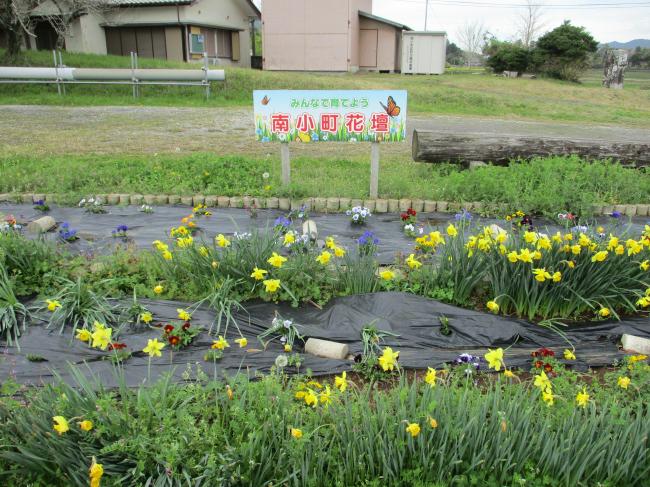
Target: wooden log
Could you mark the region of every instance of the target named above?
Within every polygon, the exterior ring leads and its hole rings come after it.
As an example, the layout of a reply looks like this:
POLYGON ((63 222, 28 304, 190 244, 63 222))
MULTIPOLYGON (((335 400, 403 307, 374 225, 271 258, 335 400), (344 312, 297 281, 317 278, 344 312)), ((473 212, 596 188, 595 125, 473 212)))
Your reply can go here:
POLYGON ((607 88, 618 89, 622 89, 624 85, 624 75, 628 62, 628 58, 627 51, 623 49, 610 49, 605 52, 603 62, 604 69, 602 85, 607 88))
POLYGON ((530 159, 534 157, 577 155, 586 159, 612 159, 627 165, 634 165, 638 167, 650 165, 650 143, 619 143, 600 140, 547 138, 523 136, 488 134, 481 133, 457 135, 420 130, 414 130, 412 141, 412 156, 415 161, 434 163, 448 162, 465 164, 471 161, 484 161, 499 165, 506 165, 511 161, 517 159, 530 159))

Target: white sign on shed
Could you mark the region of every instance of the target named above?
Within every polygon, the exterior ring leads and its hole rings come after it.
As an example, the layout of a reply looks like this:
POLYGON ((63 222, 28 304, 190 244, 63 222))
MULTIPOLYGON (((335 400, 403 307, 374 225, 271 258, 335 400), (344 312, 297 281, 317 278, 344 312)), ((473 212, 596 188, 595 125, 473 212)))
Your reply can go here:
POLYGON ((402 35, 402 65, 401 72, 404 74, 444 74, 446 56, 446 43, 447 37, 445 32, 421 31, 404 31, 402 35))

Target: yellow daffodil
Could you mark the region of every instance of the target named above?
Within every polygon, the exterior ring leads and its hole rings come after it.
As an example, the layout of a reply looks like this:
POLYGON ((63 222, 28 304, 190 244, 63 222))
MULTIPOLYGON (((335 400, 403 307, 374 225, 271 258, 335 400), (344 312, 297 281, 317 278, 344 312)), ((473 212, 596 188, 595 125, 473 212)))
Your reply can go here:
POLYGON ((433 367, 428 367, 427 372, 425 376, 425 381, 429 386, 434 387, 436 386, 436 379, 437 373, 436 369, 432 368, 433 367))
POLYGON ((421 429, 418 423, 408 423, 405 430, 408 433, 414 438, 418 436, 420 433, 421 429))
POLYGON ((648 358, 646 355, 634 355, 629 357, 629 363, 632 364, 639 362, 644 361, 648 358))
POLYGON ((382 356, 379 357, 378 362, 381 367, 384 371, 393 371, 397 364, 397 360, 400 352, 393 352, 392 347, 386 347, 383 351, 382 356))
POLYGON ((82 328, 77 330, 77 332, 76 339, 77 339, 83 342, 88 342, 91 340, 92 336, 91 332, 88 330, 82 328))
POLYGON ((385 270, 379 273, 379 274, 382 280, 383 279, 385 281, 390 281, 394 279, 395 278, 395 274, 393 271, 389 270, 385 270))
POLYGON ((219 264, 217 261, 212 261, 211 266, 214 269, 218 268, 219 264))
POLYGON ((560 232, 558 230, 554 236, 553 234, 552 241, 556 243, 561 243, 562 241, 562 236, 560 232))
POLYGON ((538 282, 544 282, 548 279, 552 279, 552 277, 549 272, 547 272, 545 268, 535 268, 537 269, 533 269, 533 274, 538 282))
POLYGON ((215 238, 216 245, 219 247, 224 248, 228 247, 231 243, 223 234, 218 234, 215 238))
POLYGON ((82 421, 77 423, 80 429, 87 432, 93 429, 93 422, 89 420, 84 420, 82 421))
POLYGON ((295 428, 291 428, 290 432, 291 432, 292 437, 295 439, 299 439, 303 437, 303 433, 301 429, 295 428))
POLYGON ((230 347, 229 343, 227 341, 223 336, 218 336, 218 340, 214 340, 213 343, 211 347, 212 349, 223 350, 230 347))
POLYGON ((567 241, 571 241, 573 239, 573 235, 570 233, 568 233, 564 235, 564 240, 567 241))
POLYGON ((275 293, 279 288, 281 283, 279 279, 271 279, 267 280, 264 280, 263 283, 265 287, 265 291, 269 293, 275 293))
POLYGON ((573 351, 568 349, 565 349, 563 353, 564 359, 567 360, 576 360, 576 357, 573 351))
POLYGON ((542 393, 542 399, 549 407, 553 405, 554 403, 554 396, 551 389, 550 388, 545 390, 542 393))
POLYGON ((92 334, 91 333, 92 342, 91 346, 94 348, 99 348, 103 350, 107 348, 111 341, 112 329, 103 326, 96 326, 92 334))
POLYGON ((185 310, 179 308, 178 310, 177 308, 178 317, 180 320, 187 321, 191 320, 191 314, 185 310))
POLYGON ((549 250, 552 248, 552 244, 549 238, 547 237, 542 237, 544 238, 540 238, 537 242, 537 248, 540 249, 545 250, 549 250))
POLYGON ((158 339, 148 339, 147 346, 143 350, 144 353, 148 354, 150 358, 157 357, 161 357, 161 350, 165 347, 164 343, 158 341, 158 339))
POLYGON ((630 245, 626 245, 628 246, 628 256, 635 255, 639 253, 643 250, 643 245, 640 243, 634 240, 629 240, 626 242, 630 245))
POLYGON ((67 420, 62 416, 54 416, 52 419, 55 424, 53 425, 53 429, 60 435, 64 434, 65 432, 69 431, 69 424, 67 420))
POLYGON ((600 251, 593 255, 591 261, 594 262, 602 262, 606 259, 608 255, 608 251, 600 251))
POLYGON ((261 269, 257 267, 254 267, 253 271, 250 275, 250 277, 254 278, 255 280, 259 281, 264 279, 266 274, 268 274, 268 271, 261 269))
POLYGON ((643 297, 638 300, 637 299, 636 305, 644 308, 650 306, 650 298, 646 297, 643 297))
POLYGON ((288 344, 285 344, 284 347, 284 352, 286 353, 290 353, 292 350, 292 346, 288 344))
POLYGON ((598 311, 598 315, 601 317, 606 318, 606 317, 610 316, 611 313, 609 309, 610 308, 604 307, 598 311))
POLYGON ((625 253, 625 249, 623 245, 618 245, 614 250, 615 254, 618 255, 622 255, 625 253))
POLYGON ((343 373, 339 376, 335 376, 335 387, 336 387, 342 392, 344 392, 348 385, 348 384, 345 371, 343 371, 343 373))
POLYGON ((206 257, 209 255, 209 251, 207 247, 203 246, 202 245, 199 249, 199 252, 201 256, 206 257))
POLYGON ((650 260, 645 260, 639 264, 641 265, 639 266, 641 270, 646 271, 649 269, 650 269, 650 260))
POLYGON ((498 304, 495 300, 491 300, 486 303, 486 306, 488 310, 496 314, 497 313, 498 313, 500 308, 498 304))
POLYGON ((542 257, 543 255, 539 250, 535 250, 532 255, 534 260, 540 260, 542 257))
POLYGON ((55 310, 62 307, 62 306, 59 301, 55 300, 48 300, 50 299, 46 300, 47 308, 50 312, 52 312, 57 311, 55 310))
POLYGON ((289 246, 294 243, 295 243, 295 235, 293 231, 289 231, 284 235, 283 244, 285 246, 289 246))
POLYGON ((417 269, 422 266, 422 263, 415 258, 415 254, 410 254, 406 260, 407 265, 412 269, 417 269))
POLYGON ((162 252, 168 249, 168 245, 164 243, 159 240, 157 240, 153 242, 153 246, 159 251, 162 252))
POLYGON ((507 254, 507 256, 508 260, 512 263, 516 263, 518 260, 518 255, 516 251, 512 251, 507 254))
POLYGON ((280 255, 275 252, 273 252, 271 257, 267 260, 268 263, 274 267, 279 268, 281 268, 283 264, 287 261, 287 258, 280 255))
POLYGON ((451 237, 456 237, 458 234, 458 232, 456 228, 453 224, 449 224, 449 225, 446 230, 447 235, 448 235, 451 237))
POLYGON ((504 364, 503 361, 503 348, 499 348, 495 350, 488 349, 488 352, 484 356, 488 364, 489 368, 493 368, 498 372, 504 364))
POLYGON ((537 234, 534 232, 526 231, 524 235, 524 240, 529 244, 534 244, 537 242, 538 238, 537 234))
POLYGON ((104 472, 103 465, 96 462, 95 457, 92 457, 92 461, 91 465, 89 469, 89 473, 90 487, 100 487, 100 483, 104 472))
POLYGON ((326 406, 330 404, 331 402, 331 390, 329 385, 327 385, 324 390, 320 393, 318 397, 318 401, 323 405, 326 406))
POLYGON ((162 285, 156 285, 153 289, 154 293, 157 295, 159 295, 163 293, 164 291, 164 289, 162 285))
POLYGON ((571 260, 567 261, 564 261, 569 268, 571 269, 575 268, 575 262, 571 260))
POLYGON ((248 342, 246 338, 243 337, 241 338, 233 340, 238 344, 240 348, 244 348, 247 346, 248 342))
POLYGON ((611 234, 610 233, 610 238, 608 242, 607 249, 608 250, 614 250, 619 244, 619 238, 614 236, 611 234))
POLYGON ((169 261, 173 259, 173 254, 168 250, 164 250, 162 253, 162 255, 164 259, 169 261))
POLYGON ((509 378, 515 378, 516 376, 511 370, 505 369, 504 372, 504 376, 508 377, 509 378))
POLYGON ((148 324, 153 320, 153 316, 151 312, 147 311, 142 313, 141 313, 139 318, 143 323, 148 324))
POLYGON ((234 394, 230 385, 226 385, 226 394, 229 400, 233 400, 234 394))
POLYGON ((536 387, 537 387, 543 391, 544 390, 551 387, 551 383, 548 377, 545 373, 544 371, 541 371, 539 375, 535 376, 534 385, 536 387))
POLYGON ((561 272, 557 271, 553 273, 552 278, 553 282, 560 282, 562 278, 562 276, 561 272))
POLYGON ((623 377, 618 377, 617 381, 617 385, 623 389, 627 389, 631 382, 630 378, 626 376, 621 376, 623 377))
POLYGON ((519 261, 526 263, 532 263, 533 257, 533 255, 528 248, 524 248, 519 254, 517 257, 519 261))
POLYGON ((436 429, 438 427, 438 423, 437 420, 429 416, 428 419, 429 424, 432 429, 436 429))
POLYGON ((342 247, 335 246, 333 249, 334 255, 338 258, 344 257, 346 253, 345 249, 341 248, 342 247))
POLYGON ((334 249, 335 246, 336 248, 336 243, 333 237, 327 237, 325 243, 326 248, 330 249, 334 249))
POLYGON ((322 253, 317 256, 315 260, 322 265, 326 265, 330 262, 332 254, 328 251, 323 251, 322 253))
POLYGON ((579 236, 578 244, 582 247, 588 247, 590 246, 592 242, 590 238, 585 234, 581 233, 579 236))
POLYGON ((575 255, 579 255, 582 249, 583 248, 579 245, 575 245, 571 246, 571 252, 575 255))
POLYGON ((576 396, 576 402, 578 406, 582 407, 586 407, 589 401, 590 397, 588 393, 586 392, 586 388, 583 388, 581 392, 579 392, 576 396))

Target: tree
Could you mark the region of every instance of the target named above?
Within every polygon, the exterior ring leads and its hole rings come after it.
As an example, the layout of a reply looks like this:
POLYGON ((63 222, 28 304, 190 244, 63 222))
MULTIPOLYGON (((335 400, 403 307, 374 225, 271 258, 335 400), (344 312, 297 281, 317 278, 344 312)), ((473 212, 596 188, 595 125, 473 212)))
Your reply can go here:
POLYGON ((486 63, 494 72, 499 73, 506 71, 515 71, 521 73, 527 70, 530 62, 530 53, 529 49, 515 43, 500 41, 496 39, 492 39, 483 52, 489 56, 486 63))
POLYGON ((521 41, 523 46, 528 49, 532 47, 532 45, 543 26, 542 15, 542 6, 538 3, 538 0, 526 0, 523 12, 519 14, 517 25, 517 32, 521 41))
POLYGON ((12 63, 19 58, 22 40, 25 33, 31 33, 32 28, 31 24, 30 13, 38 4, 38 0, 0 0, 0 28, 5 32, 6 36, 7 49, 5 55, 5 62, 12 63))
POLYGON ((57 47, 63 49, 65 38, 70 32, 73 21, 81 15, 90 14, 96 14, 103 16, 107 10, 115 8, 111 4, 110 0, 50 0, 51 8, 43 12, 42 16, 53 28, 57 35, 57 47))
POLYGON ((598 44, 591 35, 584 28, 571 25, 569 21, 565 21, 562 25, 542 36, 538 41, 533 53, 533 60, 539 67, 542 72, 552 77, 573 81, 578 81, 580 73, 589 66, 590 54, 596 52, 598 44))
POLYGON ((463 48, 468 66, 474 62, 480 60, 480 53, 484 44, 487 33, 487 30, 481 21, 475 21, 471 22, 466 22, 458 31, 457 36, 462 48, 463 48))
POLYGON ((451 65, 462 65, 464 58, 462 49, 452 42, 447 41, 446 56, 446 62, 451 65))

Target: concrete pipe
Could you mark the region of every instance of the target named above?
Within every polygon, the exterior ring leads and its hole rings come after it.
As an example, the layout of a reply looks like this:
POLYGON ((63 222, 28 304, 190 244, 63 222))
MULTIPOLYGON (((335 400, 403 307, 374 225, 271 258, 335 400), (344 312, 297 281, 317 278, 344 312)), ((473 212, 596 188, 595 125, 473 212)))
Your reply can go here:
MULTIPOLYGON (((40 68, 18 67, 0 67, 0 79, 50 80, 56 80, 58 75, 59 79, 67 81, 131 81, 134 77, 140 81, 194 81, 199 82, 206 79, 206 73, 202 70, 166 69, 117 69, 73 68, 40 68)), ((208 81, 225 81, 225 70, 207 70, 207 77, 208 81)))
POLYGON ((37 80, 57 80, 57 72, 59 78, 63 80, 70 81, 74 80, 73 74, 74 68, 61 68, 57 69, 53 68, 25 67, 0 67, 0 79, 14 79, 37 80))

